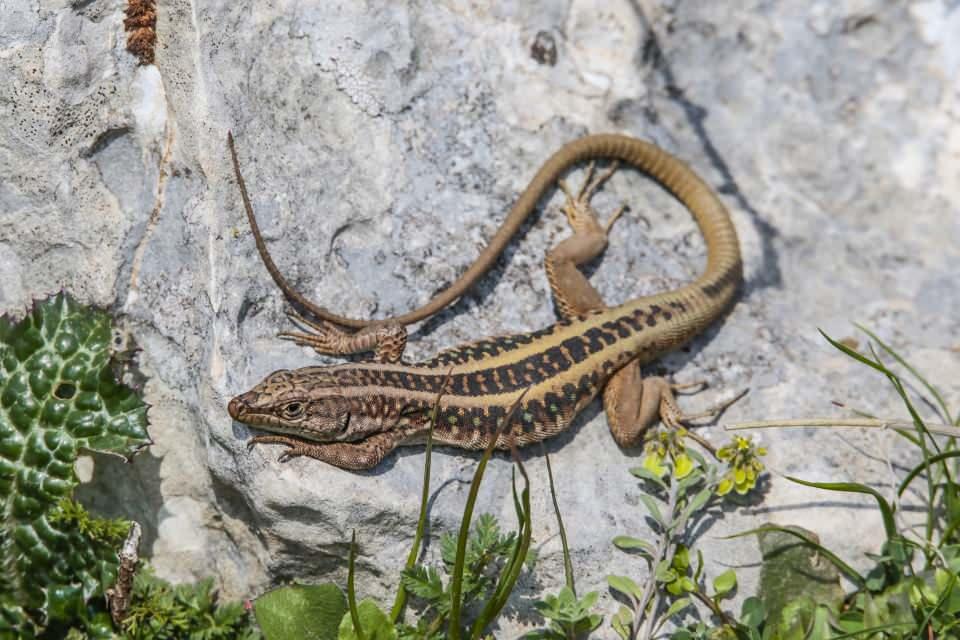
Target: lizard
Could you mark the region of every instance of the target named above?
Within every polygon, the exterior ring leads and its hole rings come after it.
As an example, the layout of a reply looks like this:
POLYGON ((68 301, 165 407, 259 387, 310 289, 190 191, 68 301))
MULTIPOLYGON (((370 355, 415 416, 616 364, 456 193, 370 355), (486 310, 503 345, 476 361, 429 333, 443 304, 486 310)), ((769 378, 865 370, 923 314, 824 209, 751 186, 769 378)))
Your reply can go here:
POLYGON ((259 255, 271 276, 289 300, 315 318, 311 320, 294 311, 287 313, 302 331, 280 333, 280 337, 327 355, 374 354, 366 361, 274 371, 252 389, 229 400, 228 413, 235 420, 268 432, 254 437, 247 444, 285 444, 281 462, 305 455, 346 470, 372 469, 398 446, 424 443, 433 417, 433 442, 471 450, 484 449, 495 437, 499 450, 541 441, 567 429, 577 415, 600 393, 613 438, 623 448, 641 445, 645 431, 659 419, 669 426, 677 427, 694 418, 717 414, 724 406, 686 416, 675 402, 674 391, 694 385, 677 385, 662 377, 642 377, 641 366, 681 346, 708 327, 733 305, 743 280, 740 248, 731 217, 715 193, 684 162, 649 142, 619 134, 592 134, 566 144, 541 166, 481 255, 462 275, 423 307, 391 319, 370 321, 341 316, 309 301, 289 284, 274 263, 258 228, 231 134, 227 136, 234 172, 259 255), (462 295, 492 264, 555 181, 566 195, 562 210, 573 233, 547 252, 544 265, 560 320, 542 330, 484 339, 448 349, 425 361, 407 364, 402 358, 407 336, 405 326, 426 318, 462 295), (578 267, 601 254, 607 246, 610 229, 625 207, 621 206, 604 225, 589 203, 594 193, 618 169, 620 161, 640 170, 667 190, 691 212, 705 240, 708 255, 702 276, 679 288, 608 307, 578 267), (572 167, 590 160, 582 186, 574 191, 560 177, 572 167), (605 158, 614 161, 606 171, 595 176, 595 160, 605 158), (498 424, 510 414, 510 424, 498 424))

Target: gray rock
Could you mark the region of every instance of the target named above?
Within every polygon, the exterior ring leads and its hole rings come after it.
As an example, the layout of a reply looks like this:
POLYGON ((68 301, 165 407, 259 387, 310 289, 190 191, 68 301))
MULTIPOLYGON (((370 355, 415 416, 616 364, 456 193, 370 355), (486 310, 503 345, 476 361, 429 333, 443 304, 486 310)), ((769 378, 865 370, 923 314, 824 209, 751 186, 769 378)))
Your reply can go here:
MULTIPOLYGON (((139 67, 124 49, 123 3, 97 0, 67 6, 7 1, 0 23, 0 310, 17 312, 34 298, 64 287, 85 302, 112 307, 142 351, 155 446, 129 467, 98 459, 85 497, 104 512, 132 517, 145 524, 145 553, 166 577, 179 580, 215 574, 226 597, 252 597, 288 578, 344 581, 346 545, 353 529, 360 535, 361 595, 388 599, 414 532, 423 452, 406 449, 371 473, 351 474, 305 459, 279 465, 275 448, 244 449, 251 432, 226 416, 225 401, 273 370, 330 361, 273 337, 287 327, 284 302, 258 260, 240 206, 224 142, 232 129, 266 238, 283 271, 308 298, 357 317, 387 317, 421 305, 469 265, 539 164, 559 145, 587 132, 620 131, 652 140, 686 160, 723 195, 740 232, 748 274, 743 298, 730 315, 691 346, 649 368, 711 383, 711 391, 683 402, 693 411, 748 386, 752 393, 729 410, 724 420, 842 414, 831 399, 884 416, 905 415, 883 380, 828 347, 815 329, 840 337, 856 336, 852 320, 870 326, 934 379, 955 407, 960 399, 960 292, 960 81, 960 10, 952 3, 819 2, 799 3, 632 2, 522 3, 488 10, 471 4, 424 6, 393 3, 160 3, 156 66, 139 67), (556 65, 540 64, 530 50, 540 31, 556 41, 556 65)), ((828 495, 791 484, 780 473, 820 480, 856 479, 889 489, 888 457, 902 457, 892 434, 799 430, 764 433, 772 475, 761 504, 722 514, 700 541, 713 574, 741 564, 741 596, 753 592, 758 551, 752 539, 719 539, 768 520, 815 529, 825 544, 864 567, 863 551, 877 551, 879 518, 869 501, 828 495)), ((645 575, 642 563, 615 550, 609 540, 620 533, 648 536, 637 485, 627 471, 640 457, 617 449, 596 406, 568 433, 549 444, 581 589, 605 589, 605 574, 645 575)), ((595 201, 601 212, 631 204, 592 280, 611 303, 678 285, 697 274, 704 248, 687 213, 667 195, 635 172, 620 171, 595 201)), ((408 353, 414 360, 478 336, 540 328, 555 319, 541 262, 545 251, 568 233, 553 197, 474 292, 414 331, 408 353)), ((511 638, 530 617, 525 599, 562 583, 560 548, 540 452, 529 452, 539 570, 521 585, 516 615, 497 632, 511 638)), ((457 525, 477 456, 443 448, 434 457, 431 539, 457 525)), ((512 525, 511 462, 502 456, 491 464, 477 507, 512 525)), ((703 432, 717 443, 727 437, 718 426, 703 432)))

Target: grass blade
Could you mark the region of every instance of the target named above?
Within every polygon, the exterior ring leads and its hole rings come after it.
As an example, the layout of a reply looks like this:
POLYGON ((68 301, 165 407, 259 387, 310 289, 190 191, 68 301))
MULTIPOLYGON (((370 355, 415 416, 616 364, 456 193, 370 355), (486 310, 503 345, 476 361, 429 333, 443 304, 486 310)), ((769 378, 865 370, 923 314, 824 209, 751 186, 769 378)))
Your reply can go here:
POLYGON ((466 547, 472 515, 480 485, 488 462, 500 436, 516 412, 529 388, 523 391, 508 411, 490 440, 479 462, 472 481, 464 510, 457 542, 457 550, 450 584, 451 605, 448 632, 449 640, 460 640, 461 635, 460 620, 462 603, 461 599, 466 547))
POLYGON ((907 474, 899 485, 897 495, 901 497, 909 485, 918 475, 930 467, 930 466, 951 458, 960 458, 960 450, 950 450, 930 457, 926 459, 920 464, 915 467, 907 474))
MULTIPOLYGON (((428 430, 425 450, 424 471, 420 508, 417 526, 412 547, 408 556, 405 567, 408 570, 413 568, 419 553, 427 518, 427 508, 429 497, 430 478, 432 447, 432 439, 441 399, 446 390, 447 385, 451 375, 452 368, 442 383, 431 413, 429 430, 428 430)), ((393 623, 398 622, 403 613, 406 602, 406 590, 401 580, 399 585, 394 604, 391 610, 390 619, 393 623)))
POLYGON ((558 503, 549 455, 545 453, 546 464, 547 468, 550 492, 553 506, 557 519, 563 554, 566 584, 570 589, 572 593, 576 596, 575 586, 572 563, 570 556, 567 536, 558 503))
POLYGON ((849 347, 842 343, 833 339, 821 329, 818 329, 821 335, 833 346, 850 357, 886 375, 892 375, 892 373, 884 367, 882 363, 870 359, 858 351, 849 347))
MULTIPOLYGON (((937 454, 941 453, 940 447, 929 431, 913 405, 900 378, 883 364, 871 343, 870 348, 873 361, 858 352, 834 340, 821 331, 821 333, 831 344, 851 357, 870 366, 884 374, 888 379, 901 398, 909 413, 919 434, 919 444, 924 460, 930 459, 931 454, 928 448, 928 441, 937 454)), ((934 514, 932 509, 928 509, 925 530, 925 539, 932 544, 934 525, 934 514)), ((932 506, 935 499, 935 488, 932 475, 927 473, 926 477, 927 491, 927 503, 932 506)), ((948 481, 952 482, 951 475, 947 466, 943 464, 942 469, 948 481)), ((894 353, 894 357, 902 361, 898 355, 894 353)), ((885 515, 884 520, 886 525, 887 519, 885 515)), ((947 417, 949 422, 949 413, 947 417)))
POLYGON ((355 560, 357 551, 356 548, 356 532, 353 530, 351 541, 348 563, 347 596, 349 610, 354 630, 358 640, 366 640, 365 634, 361 625, 356 599, 355 586, 355 560))
POLYGON ((854 323, 857 328, 865 333, 902 366, 921 384, 925 387, 935 400, 942 412, 942 417, 947 422, 953 422, 948 407, 943 397, 935 387, 910 364, 888 345, 875 334, 860 324, 854 323))
POLYGON ((524 488, 518 501, 516 494, 515 474, 513 480, 513 492, 516 511, 520 528, 517 542, 510 560, 502 571, 493 595, 472 627, 471 636, 473 640, 479 639, 483 631, 498 615, 505 605, 518 579, 530 546, 532 537, 532 527, 529 486, 529 478, 515 448, 513 452, 514 461, 523 478, 524 488))
POLYGON ((780 532, 795 536, 807 544, 814 548, 832 563, 853 582, 857 584, 860 589, 866 588, 866 579, 850 565, 846 563, 831 551, 798 531, 785 527, 774 525, 767 525, 741 532, 728 536, 724 536, 723 539, 730 539, 748 536, 766 532, 780 532))
POLYGON ((873 496, 877 501, 880 509, 888 542, 899 537, 896 527, 892 508, 880 493, 871 487, 862 484, 849 482, 812 482, 789 476, 784 476, 791 481, 803 485, 826 490, 833 491, 865 494, 873 496))

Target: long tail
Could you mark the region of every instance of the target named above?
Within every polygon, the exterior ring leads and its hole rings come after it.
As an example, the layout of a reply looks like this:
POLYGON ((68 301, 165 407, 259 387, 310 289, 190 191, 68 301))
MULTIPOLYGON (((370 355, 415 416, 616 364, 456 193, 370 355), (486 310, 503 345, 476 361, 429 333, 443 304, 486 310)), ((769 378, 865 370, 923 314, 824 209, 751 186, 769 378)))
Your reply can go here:
POLYGON ((708 253, 706 270, 696 281, 681 291, 695 306, 723 310, 733 298, 742 279, 742 265, 736 233, 727 211, 711 189, 683 162, 653 144, 623 135, 603 134, 586 136, 565 145, 546 161, 521 195, 490 242, 466 271, 454 282, 422 307, 391 319, 369 320, 350 318, 334 313, 307 300, 288 283, 276 267, 261 237, 241 173, 232 137, 227 135, 238 184, 258 251, 269 273, 287 298, 320 319, 345 327, 358 328, 388 321, 409 325, 431 316, 464 294, 495 262, 544 194, 554 187, 556 180, 570 167, 582 161, 597 158, 614 158, 629 164, 650 176, 678 198, 692 213, 705 239, 708 253))

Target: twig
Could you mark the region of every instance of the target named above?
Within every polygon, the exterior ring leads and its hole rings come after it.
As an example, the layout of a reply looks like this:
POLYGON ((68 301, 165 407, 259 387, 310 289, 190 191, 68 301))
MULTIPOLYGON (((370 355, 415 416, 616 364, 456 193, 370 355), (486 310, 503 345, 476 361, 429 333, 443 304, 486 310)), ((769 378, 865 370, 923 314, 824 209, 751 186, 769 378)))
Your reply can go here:
POLYGON ((138 561, 138 549, 142 533, 140 525, 134 521, 131 525, 130 530, 118 554, 119 566, 117 580, 114 586, 106 590, 105 594, 113 623, 119 627, 125 619, 130 604, 134 578, 138 561))
MULTIPOLYGON (((860 428, 901 429, 918 430, 913 422, 898 420, 889 420, 858 418, 808 418, 803 419, 777 420, 742 422, 724 426, 727 431, 772 428, 860 428)), ((960 437, 960 428, 945 424, 925 424, 926 430, 935 434, 953 437, 960 437)))

